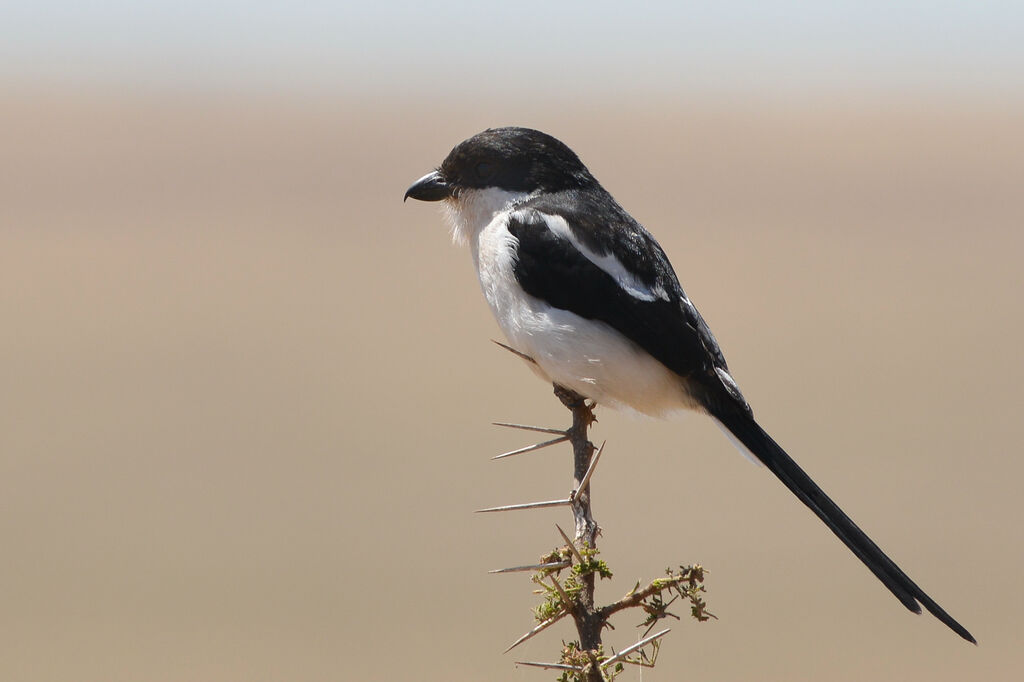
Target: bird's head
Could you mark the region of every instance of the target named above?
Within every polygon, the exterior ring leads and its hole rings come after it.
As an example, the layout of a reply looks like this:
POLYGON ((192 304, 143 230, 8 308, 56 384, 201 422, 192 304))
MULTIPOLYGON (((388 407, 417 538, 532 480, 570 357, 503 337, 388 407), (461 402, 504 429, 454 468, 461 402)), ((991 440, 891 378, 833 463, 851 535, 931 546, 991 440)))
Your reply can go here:
POLYGON ((422 177, 407 190, 405 197, 424 201, 459 200, 466 194, 482 190, 492 190, 519 195, 529 195, 539 192, 553 192, 584 187, 595 181, 574 152, 566 145, 555 138, 539 131, 521 127, 505 127, 486 130, 458 144, 436 170, 422 177))

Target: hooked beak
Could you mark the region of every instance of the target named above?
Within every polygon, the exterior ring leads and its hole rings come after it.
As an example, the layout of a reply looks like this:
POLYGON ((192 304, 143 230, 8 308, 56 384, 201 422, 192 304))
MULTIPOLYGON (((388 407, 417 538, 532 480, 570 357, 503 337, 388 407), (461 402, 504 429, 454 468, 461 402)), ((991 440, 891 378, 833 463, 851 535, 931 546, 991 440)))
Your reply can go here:
POLYGON ((434 171, 424 176, 418 180, 406 191, 403 201, 411 197, 418 200, 434 202, 449 198, 453 195, 454 188, 446 182, 438 171, 434 171))

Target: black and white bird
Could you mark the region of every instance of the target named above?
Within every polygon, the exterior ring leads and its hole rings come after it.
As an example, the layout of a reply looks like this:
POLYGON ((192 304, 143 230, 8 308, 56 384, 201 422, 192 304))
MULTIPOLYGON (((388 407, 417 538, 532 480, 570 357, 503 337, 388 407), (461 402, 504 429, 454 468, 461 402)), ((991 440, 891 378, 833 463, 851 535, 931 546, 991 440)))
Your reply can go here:
POLYGON ((920 614, 922 605, 965 640, 976 643, 971 634, 916 585, 811 479, 759 425, 735 381, 714 336, 681 287, 672 266, 659 244, 599 183, 569 147, 547 134, 526 128, 510 127, 487 130, 458 144, 437 169, 416 181, 404 196, 424 201, 443 201, 455 241, 470 247, 483 293, 511 347, 534 361, 530 366, 545 379, 602 404, 660 417, 686 408, 708 414, 775 475, 837 535, 908 609, 920 614))

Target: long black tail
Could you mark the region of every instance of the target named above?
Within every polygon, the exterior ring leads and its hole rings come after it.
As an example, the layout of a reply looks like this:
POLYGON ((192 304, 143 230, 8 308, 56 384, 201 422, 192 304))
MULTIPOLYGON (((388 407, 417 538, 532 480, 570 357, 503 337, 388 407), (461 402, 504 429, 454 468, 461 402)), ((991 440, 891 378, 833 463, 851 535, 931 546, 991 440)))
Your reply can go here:
POLYGON ((752 417, 730 405, 711 410, 712 415, 724 426, 761 461, 849 547, 892 593, 911 611, 921 614, 921 605, 965 640, 976 644, 974 637, 921 589, 840 509, 757 423, 752 417))

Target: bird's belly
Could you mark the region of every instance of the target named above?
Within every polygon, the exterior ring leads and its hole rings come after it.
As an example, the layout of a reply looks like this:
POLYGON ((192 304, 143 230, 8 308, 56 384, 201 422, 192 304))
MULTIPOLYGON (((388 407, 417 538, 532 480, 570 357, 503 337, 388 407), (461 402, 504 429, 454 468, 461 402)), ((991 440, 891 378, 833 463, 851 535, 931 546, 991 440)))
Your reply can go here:
POLYGON ((514 275, 514 237, 506 230, 504 221, 496 220, 479 233, 474 252, 482 291, 511 346, 535 360, 535 368, 542 377, 573 390, 602 404, 654 416, 663 416, 687 408, 693 409, 697 406, 687 393, 683 379, 671 371, 617 331, 603 322, 585 319, 569 311, 553 307, 525 292, 514 275))

